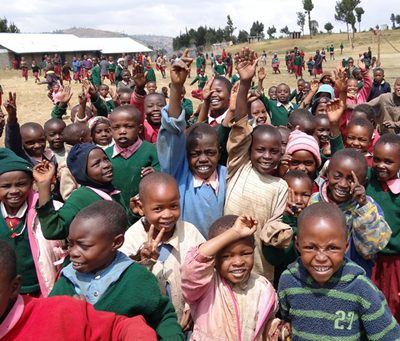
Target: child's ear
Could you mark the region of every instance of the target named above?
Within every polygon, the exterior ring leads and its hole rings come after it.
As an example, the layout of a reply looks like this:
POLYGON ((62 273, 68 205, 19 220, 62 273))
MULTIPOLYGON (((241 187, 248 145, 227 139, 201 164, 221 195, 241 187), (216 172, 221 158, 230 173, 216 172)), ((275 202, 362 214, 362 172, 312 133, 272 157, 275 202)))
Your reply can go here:
POLYGON ((298 253, 300 254, 300 247, 298 242, 298 238, 296 235, 295 240, 295 247, 298 253))
POLYGON ((121 247, 123 245, 124 241, 124 234, 120 234, 116 236, 115 236, 113 241, 113 245, 112 249, 115 251, 121 247))
POLYGON ((11 282, 10 286, 12 290, 11 294, 10 299, 15 300, 17 297, 19 295, 22 282, 22 277, 19 275, 17 275, 11 282))

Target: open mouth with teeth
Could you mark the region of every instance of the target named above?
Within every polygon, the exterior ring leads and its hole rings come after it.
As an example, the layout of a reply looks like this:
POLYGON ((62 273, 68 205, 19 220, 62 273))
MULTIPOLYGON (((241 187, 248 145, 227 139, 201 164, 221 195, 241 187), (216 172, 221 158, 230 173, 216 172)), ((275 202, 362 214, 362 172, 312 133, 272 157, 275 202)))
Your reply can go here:
POLYGON ((334 188, 334 190, 333 190, 335 194, 338 198, 342 198, 344 199, 348 197, 349 193, 349 191, 347 190, 342 189, 338 188, 334 188))
POLYGON ((230 271, 230 273, 233 277, 237 278, 241 278, 246 275, 247 272, 246 269, 240 268, 242 269, 237 269, 230 271))
POLYGON ((316 272, 320 273, 324 273, 328 272, 331 268, 332 267, 324 266, 314 266, 313 268, 316 272))

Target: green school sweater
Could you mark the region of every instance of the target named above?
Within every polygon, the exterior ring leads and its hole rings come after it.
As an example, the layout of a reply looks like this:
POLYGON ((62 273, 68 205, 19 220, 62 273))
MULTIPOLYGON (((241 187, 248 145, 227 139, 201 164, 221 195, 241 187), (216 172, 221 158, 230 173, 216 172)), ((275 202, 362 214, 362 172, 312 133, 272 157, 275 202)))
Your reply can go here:
POLYGON ((226 66, 223 62, 222 64, 214 64, 214 70, 216 74, 221 75, 225 75, 227 70, 226 66))
POLYGON ((288 122, 289 114, 294 110, 299 108, 300 107, 296 104, 292 103, 292 107, 288 111, 283 105, 279 106, 277 101, 270 100, 266 97, 261 95, 261 99, 270 115, 272 125, 277 126, 287 126, 288 122))
POLYGON ((400 255, 400 194, 394 194, 390 191, 385 192, 373 171, 369 168, 368 175, 368 181, 366 187, 366 191, 367 195, 371 196, 380 206, 383 210, 385 219, 392 230, 392 234, 390 239, 387 245, 381 252, 382 254, 387 255, 400 255))
POLYGON ((152 167, 156 172, 160 172, 160 167, 157 154, 156 147, 149 142, 143 141, 141 145, 137 151, 127 159, 125 159, 119 155, 113 158, 112 156, 113 152, 113 145, 105 150, 112 163, 113 167, 113 184, 117 189, 121 191, 122 202, 124 203, 125 207, 129 207, 130 198, 138 194, 139 184, 141 180, 141 170, 145 167, 152 167))
POLYGON ((101 85, 101 70, 99 65, 97 64, 98 65, 94 66, 93 67, 91 70, 92 73, 91 78, 92 83, 97 87, 101 85))
POLYGON ((62 116, 66 114, 66 109, 68 108, 60 105, 55 105, 52 110, 51 115, 52 118, 57 118, 62 119, 62 116))
MULTIPOLYGON (((22 276, 22 286, 20 290, 21 294, 34 293, 40 291, 39 283, 30 246, 27 228, 19 236, 11 237, 11 231, 7 225, 2 215, 0 213, 0 239, 8 244, 16 253, 17 265, 16 269, 18 274, 22 276)), ((23 230, 23 226, 26 219, 22 219, 14 231, 18 234, 23 230)))
MULTIPOLYGON (((95 310, 114 312, 119 315, 124 315, 130 317, 138 315, 143 315, 149 325, 156 330, 159 340, 165 340, 176 341, 183 340, 183 335, 180 327, 177 322, 177 317, 173 306, 168 297, 162 296, 155 276, 143 266, 137 263, 132 263, 121 275, 118 280, 110 285, 106 291, 94 305, 95 310)), ((73 283, 61 274, 49 296, 54 296, 63 295, 72 296, 76 294, 73 283)))
MULTIPOLYGON (((50 240, 57 240, 66 239, 68 236, 70 224, 79 211, 93 203, 103 199, 91 189, 81 186, 73 192, 61 208, 57 211, 55 210, 51 198, 45 205, 36 207, 37 213, 41 226, 44 237, 50 240)), ((129 209, 129 205, 124 207, 120 194, 112 196, 113 200, 121 204, 127 213, 130 223, 133 223, 132 214, 129 209)))
POLYGON ((147 82, 153 81, 156 82, 156 77, 155 72, 153 68, 149 69, 147 69, 145 70, 147 82))
POLYGON ((326 161, 330 159, 333 155, 334 153, 345 148, 344 145, 343 140, 341 135, 339 134, 338 136, 334 137, 330 136, 329 138, 331 147, 331 155, 327 156, 326 155, 322 153, 322 149, 320 149, 320 153, 322 164, 323 165, 324 165, 326 161))

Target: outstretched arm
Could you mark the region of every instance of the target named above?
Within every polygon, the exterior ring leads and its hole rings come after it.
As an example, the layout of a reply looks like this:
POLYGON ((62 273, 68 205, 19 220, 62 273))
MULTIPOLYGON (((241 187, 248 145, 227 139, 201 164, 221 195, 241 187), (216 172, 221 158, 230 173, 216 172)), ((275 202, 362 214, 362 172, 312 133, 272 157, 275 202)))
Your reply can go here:
POLYGON ((236 102, 235 117, 236 122, 248 114, 248 92, 251 86, 251 81, 255 74, 258 60, 257 55, 255 52, 246 47, 242 49, 240 55, 236 57, 237 70, 240 76, 240 84, 236 102))

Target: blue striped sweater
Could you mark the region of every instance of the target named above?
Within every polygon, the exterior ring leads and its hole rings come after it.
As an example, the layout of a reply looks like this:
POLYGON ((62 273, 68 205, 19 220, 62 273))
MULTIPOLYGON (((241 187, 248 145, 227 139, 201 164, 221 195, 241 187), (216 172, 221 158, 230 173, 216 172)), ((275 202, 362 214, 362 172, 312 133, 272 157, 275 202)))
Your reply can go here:
POLYGON ((343 341, 370 340, 391 341, 400 340, 400 328, 390 311, 383 295, 365 275, 365 271, 352 261, 345 259, 343 265, 325 285, 321 286, 314 281, 302 264, 299 257, 296 262, 292 263, 282 275, 279 284, 278 292, 282 319, 291 323, 292 329, 292 341, 301 340, 316 340, 320 341, 337 340, 343 341))

